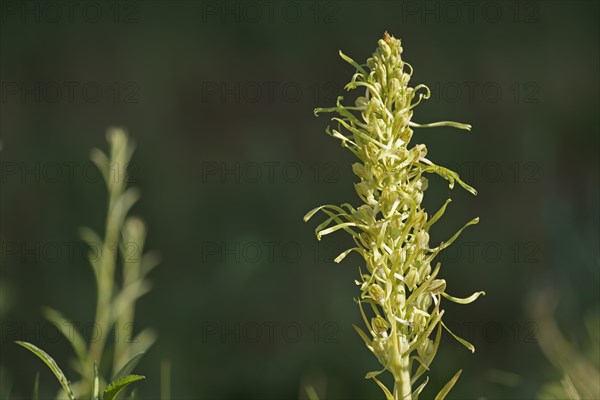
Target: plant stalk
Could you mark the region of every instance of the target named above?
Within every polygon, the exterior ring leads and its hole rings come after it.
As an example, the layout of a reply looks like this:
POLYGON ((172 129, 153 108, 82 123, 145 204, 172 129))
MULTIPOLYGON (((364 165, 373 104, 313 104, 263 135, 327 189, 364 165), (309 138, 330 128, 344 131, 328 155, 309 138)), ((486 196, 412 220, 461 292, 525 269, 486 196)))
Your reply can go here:
POLYGON ((400 358, 400 363, 399 376, 395 378, 394 389, 394 400, 412 400, 412 396, 411 379, 409 367, 409 360, 407 356, 400 358))
MULTIPOLYGON (((411 375, 409 359, 410 355, 406 354, 408 349, 408 344, 401 329, 398 328, 398 323, 394 321, 392 332, 393 348, 392 346, 393 354, 394 390, 393 395, 395 400, 412 400, 412 394, 411 375)), ((398 294, 400 304, 404 305, 406 301, 405 290, 399 290, 398 294)), ((405 314, 401 308, 401 314, 405 314)), ((399 285, 403 288, 404 288, 404 285, 399 285)))
POLYGON ((111 325, 111 301, 113 293, 114 279, 118 241, 118 237, 122 218, 120 210, 117 209, 116 204, 117 200, 121 197, 122 189, 119 185, 109 185, 110 197, 106 223, 106 229, 101 258, 100 268, 97 285, 97 302, 95 322, 96 332, 98 333, 98 337, 91 341, 86 362, 83 393, 87 393, 91 390, 92 384, 91 378, 94 374, 94 363, 100 364, 106 341, 111 325))

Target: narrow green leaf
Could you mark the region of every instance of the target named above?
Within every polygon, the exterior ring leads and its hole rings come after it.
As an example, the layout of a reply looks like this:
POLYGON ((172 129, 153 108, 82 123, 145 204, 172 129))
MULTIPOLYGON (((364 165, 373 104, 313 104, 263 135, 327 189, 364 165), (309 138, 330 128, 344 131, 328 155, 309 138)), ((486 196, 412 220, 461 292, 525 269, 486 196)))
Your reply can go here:
POLYGON ((448 205, 452 200, 449 198, 439 210, 424 224, 424 229, 428 229, 430 227, 438 220, 442 217, 445 212, 448 205))
POLYGON ((423 165, 423 170, 430 173, 434 173, 440 176, 448 181, 451 189, 454 187, 454 183, 457 182, 466 190, 472 194, 477 196, 477 191, 472 187, 461 180, 459 176, 456 172, 444 167, 437 165, 423 165))
POLYGON ((162 359, 160 367, 160 381, 161 383, 160 388, 161 396, 161 400, 171 400, 171 364, 170 360, 162 359))
POLYGON ((369 320, 366 315, 362 306, 362 303, 359 298, 357 301, 358 303, 360 312, 366 327, 368 328, 369 332, 372 332, 373 330, 369 321, 369 320))
POLYGON ((470 350, 473 354, 475 351, 475 347, 469 342, 453 333, 443 322, 441 322, 442 326, 460 343, 470 350))
POLYGON ((94 375, 93 384, 92 395, 91 399, 94 400, 98 400, 99 396, 99 382, 98 371, 96 363, 94 361, 94 375))
POLYGON ((418 400, 420 394, 423 390, 427 384, 429 380, 429 377, 426 377, 425 381, 416 389, 414 390, 413 395, 413 400, 418 400))
POLYGON ((45 352, 34 345, 28 342, 16 341, 16 343, 25 348, 34 354, 44 362, 50 369, 54 374, 62 387, 67 394, 70 400, 75 400, 75 397, 71 389, 69 382, 63 372, 57 364, 54 359, 45 352))
POLYGON ((383 391, 385 393, 386 399, 387 400, 394 400, 392 394, 386 386, 375 377, 372 377, 372 378, 379 386, 383 391))
POLYGON ((132 354, 145 353, 152 345, 156 341, 157 335, 155 331, 149 328, 146 328, 137 334, 130 345, 130 353, 132 354))
POLYGON ((36 375, 34 383, 34 385, 32 397, 33 400, 38 400, 39 398, 39 371, 36 375))
POLYGON ((113 382, 118 380, 130 374, 140 361, 144 353, 139 353, 131 358, 129 361, 124 364, 121 368, 115 375, 112 380, 113 382))
POLYGON ((88 259, 93 269, 96 280, 98 282, 100 275, 100 261, 102 257, 104 244, 102 240, 93 230, 87 227, 80 227, 79 230, 79 235, 82 240, 88 245, 89 249, 87 253, 88 259))
POLYGON ((317 393, 315 389, 312 385, 309 385, 305 386, 305 391, 307 396, 309 400, 319 400, 318 394, 317 393))
POLYGON ((335 264, 336 263, 340 263, 350 252, 355 251, 359 251, 359 249, 357 248, 350 248, 343 252, 334 259, 335 264))
POLYGON ((356 143, 351 140, 338 131, 334 129, 330 131, 329 130, 330 135, 339 140, 342 142, 342 145, 349 143, 354 146, 356 146, 356 143))
POLYGON ((160 264, 161 259, 159 253, 155 251, 150 251, 145 253, 142 257, 141 266, 141 275, 143 276, 147 275, 150 271, 160 264))
POLYGON ((472 126, 469 124, 460 123, 452 121, 442 121, 433 123, 425 124, 420 124, 410 121, 409 126, 417 128, 430 128, 448 126, 469 131, 471 130, 472 126))
POLYGON ((368 75, 364 68, 354 61, 353 59, 346 55, 340 50, 339 53, 340 57, 345 61, 352 65, 353 66, 364 75, 368 75))
POLYGON ((317 240, 321 240, 322 237, 339 230, 348 227, 358 227, 362 229, 368 229, 368 227, 364 225, 360 225, 356 223, 352 222, 347 222, 349 223, 344 223, 336 225, 318 232, 317 233, 317 240))
POLYGON ((443 400, 447 395, 453 387, 459 378, 463 370, 459 370, 454 376, 442 389, 437 395, 434 400, 443 400))
POLYGON ((466 298, 459 298, 451 296, 444 292, 441 293, 444 297, 451 301, 455 303, 462 304, 469 304, 476 300, 479 296, 485 295, 485 291, 479 291, 481 292, 477 292, 470 296, 466 298))
POLYGON ((363 340, 369 349, 372 349, 372 341, 366 334, 363 330, 354 324, 352 324, 353 327, 359 335, 363 340))
POLYGON ((447 248, 449 246, 457 239, 464 229, 466 229, 468 226, 477 224, 479 222, 479 218, 477 217, 467 223, 458 231, 447 241, 443 243, 439 246, 440 250, 443 249, 447 248))
POLYGON ((96 148, 92 148, 90 155, 90 158, 94 163, 97 167, 101 173, 103 177, 105 182, 108 182, 109 178, 109 168, 110 162, 106 154, 102 151, 96 148))
POLYGON ((137 375, 128 375, 115 380, 107 386, 103 393, 103 400, 114 400, 119 393, 120 392, 131 383, 144 379, 145 379, 145 376, 137 375))
POLYGON ((79 227, 79 235, 82 240, 90 247, 99 250, 103 247, 103 241, 95 231, 90 228, 86 227, 79 227))
POLYGON ((114 321, 118 320, 125 310, 139 298, 150 291, 151 286, 149 281, 145 280, 139 280, 141 281, 136 281, 128 285, 119 292, 114 298, 110 307, 112 313, 111 317, 114 321))
POLYGON ((318 207, 317 207, 308 212, 303 218, 304 222, 306 222, 312 218, 317 212, 325 207, 327 207, 327 205, 323 205, 318 207))
MULTIPOLYGON (((338 214, 331 211, 326 208, 321 210, 330 217, 322 223, 315 229, 315 232, 318 236, 318 232, 329 225, 333 221, 339 224, 346 222, 353 222, 355 221, 354 217, 346 213, 344 210, 340 209, 338 214)), ((342 228, 347 232, 354 237, 354 236, 358 235, 353 230, 347 227, 342 228)), ((334 207, 327 207, 332 209, 334 207)))
POLYGON ((560 380, 565 392, 568 396, 570 400, 581 400, 581 397, 578 392, 576 388, 570 378, 568 374, 565 374, 564 378, 560 380))
POLYGON ((87 347, 85 341, 72 322, 65 317, 57 310, 50 308, 44 308, 42 312, 45 318, 57 327, 57 328, 69 342, 73 348, 80 363, 84 363, 87 357, 87 347))
POLYGON ((384 372, 385 372, 386 369, 384 367, 384 369, 377 371, 373 371, 369 372, 365 375, 365 379, 372 379, 384 372))

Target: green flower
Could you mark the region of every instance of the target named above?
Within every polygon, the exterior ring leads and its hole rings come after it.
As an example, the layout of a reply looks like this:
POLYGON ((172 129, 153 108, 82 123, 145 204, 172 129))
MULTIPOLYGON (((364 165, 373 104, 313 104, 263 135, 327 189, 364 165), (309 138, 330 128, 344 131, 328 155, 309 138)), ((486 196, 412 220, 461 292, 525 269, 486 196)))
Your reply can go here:
MULTIPOLYGON (((355 326, 358 333, 383 366, 383 370, 368 373, 367 378, 372 379, 381 387, 388 399, 417 399, 428 379, 414 389, 418 381, 429 368, 439 345, 443 323, 442 297, 461 304, 471 303, 485 292, 478 292, 463 300, 445 293, 446 281, 437 277, 441 267, 439 261, 432 270, 432 264, 439 252, 451 244, 467 226, 478 223, 478 218, 471 220, 452 237, 434 247, 430 243, 429 229, 444 213, 450 199, 431 217, 420 205, 428 185, 426 174, 434 173, 447 180, 451 189, 455 182, 475 195, 474 189, 462 181, 456 173, 435 164, 427 158, 427 147, 423 144, 410 145, 413 129, 446 126, 470 130, 470 125, 447 121, 421 125, 412 121, 413 108, 431 95, 426 85, 408 86, 413 68, 402 60, 401 42, 386 32, 377 49, 365 64, 360 65, 340 51, 340 56, 357 70, 345 88, 364 90, 364 95, 358 97, 352 106, 342 105, 343 97, 338 97, 335 108, 317 108, 314 113, 327 112, 338 114, 331 119, 338 125, 333 129, 328 127, 326 132, 337 139, 359 159, 351 168, 360 181, 354 185, 358 196, 365 204, 356 208, 349 204, 320 206, 305 215, 305 222, 321 210, 328 218, 316 228, 317 239, 342 229, 352 235, 356 246, 343 252, 335 261, 339 262, 354 250, 363 257, 368 273, 360 273, 361 296, 357 301, 368 333, 355 326), (390 390, 378 380, 376 376, 386 371, 394 376, 394 389, 390 390), (369 320, 364 304, 374 316, 369 320)), ((441 400, 458 379, 459 372, 438 395, 441 400)), ((449 332, 460 342, 474 352, 473 345, 449 332)))

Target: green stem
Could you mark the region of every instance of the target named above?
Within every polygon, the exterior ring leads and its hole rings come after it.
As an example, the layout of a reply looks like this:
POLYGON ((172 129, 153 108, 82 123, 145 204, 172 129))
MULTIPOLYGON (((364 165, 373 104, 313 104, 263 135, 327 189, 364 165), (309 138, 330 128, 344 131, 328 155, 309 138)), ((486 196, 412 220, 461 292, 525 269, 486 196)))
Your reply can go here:
POLYGON ((101 365, 105 343, 111 327, 111 301, 113 293, 115 267, 119 232, 122 219, 119 210, 116 209, 115 204, 121 195, 122 190, 109 185, 110 198, 106 223, 106 229, 100 264, 99 278, 97 284, 97 302, 95 322, 96 332, 99 335, 90 344, 83 378, 84 384, 83 393, 90 393, 92 386, 92 378, 94 375, 94 364, 101 365))
MULTIPOLYGON (((133 326, 135 311, 135 301, 128 302, 118 319, 115 328, 118 334, 116 339, 113 362, 113 373, 116 373, 133 355, 131 352, 131 344, 133 337, 133 326)), ((135 244, 135 259, 130 262, 123 260, 123 288, 127 288, 140 278, 141 260, 141 254, 143 250, 144 241, 144 237, 128 237, 129 243, 135 244)))
MULTIPOLYGON (((398 323, 393 319, 392 338, 393 342, 393 360, 392 360, 394 380, 394 393, 393 391, 394 400, 412 400, 412 394, 411 375, 409 359, 409 355, 404 355, 408 349, 408 344, 403 331, 398 328, 398 323)), ((405 290, 398 290, 399 297, 400 311, 400 317, 404 320, 404 307, 406 300, 405 290)), ((405 286, 401 285, 402 289, 405 286)))
MULTIPOLYGON (((395 379, 394 390, 394 400, 412 400, 412 394, 411 379, 409 367, 409 361, 408 357, 400 357, 399 374, 395 379)), ((401 349, 404 346, 400 346, 401 349)))

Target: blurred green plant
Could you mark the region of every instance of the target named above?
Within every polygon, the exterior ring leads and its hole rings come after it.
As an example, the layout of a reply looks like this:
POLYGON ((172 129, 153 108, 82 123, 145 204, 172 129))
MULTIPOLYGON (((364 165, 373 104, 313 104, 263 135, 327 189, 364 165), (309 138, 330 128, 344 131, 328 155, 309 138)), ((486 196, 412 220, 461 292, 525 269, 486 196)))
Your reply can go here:
POLYGON ((538 392, 537 398, 541 400, 563 400, 600 399, 600 315, 597 310, 588 313, 584 319, 585 329, 589 338, 582 351, 576 343, 569 341, 562 332, 553 314, 557 303, 556 295, 552 289, 544 289, 535 293, 530 305, 530 313, 537 326, 537 335, 538 343, 543 352, 552 364, 562 375, 560 381, 546 383, 538 392))
POLYGON ((72 323, 57 310, 46 308, 43 315, 69 340, 76 356, 71 365, 80 376, 79 382, 71 383, 53 359, 47 353, 30 343, 16 342, 40 358, 56 376, 63 389, 58 397, 73 399, 83 397, 97 399, 99 395, 99 386, 105 386, 102 399, 111 400, 128 385, 145 377, 130 374, 139 361, 142 355, 154 342, 156 334, 147 329, 132 337, 136 301, 151 288, 145 277, 158 264, 158 257, 153 253, 144 253, 144 244, 146 236, 146 227, 141 219, 127 215, 139 197, 138 189, 127 187, 127 169, 135 147, 124 130, 111 127, 106 135, 110 146, 109 157, 99 149, 92 149, 91 158, 101 172, 108 191, 109 199, 105 233, 103 241, 91 228, 81 228, 80 233, 82 238, 89 247, 88 258, 94 273, 97 290, 97 300, 94 327, 99 334, 88 343, 72 323), (103 366, 112 357, 112 378, 108 383, 98 371, 98 366, 103 366), (115 347, 111 355, 106 348, 107 340, 112 331, 115 336, 115 347), (119 283, 116 276, 119 255, 121 260, 122 278, 119 283))
MULTIPOLYGON (((422 125, 411 121, 414 107, 431 95, 426 85, 408 86, 413 68, 401 58, 401 41, 385 33, 372 56, 362 66, 340 52, 340 56, 357 70, 345 89, 365 88, 366 94, 356 99, 354 107, 342 105, 340 95, 334 108, 317 108, 314 113, 333 112, 339 115, 331 119, 339 125, 337 129, 327 128, 327 133, 336 138, 361 160, 353 165, 353 171, 361 180, 355 186, 357 194, 365 204, 355 208, 349 204, 319 206, 303 217, 306 222, 320 210, 329 217, 316 228, 317 239, 342 229, 352 235, 356 246, 343 252, 334 261, 339 262, 354 250, 364 258, 369 273, 360 272, 360 298, 356 299, 368 334, 358 327, 354 327, 370 351, 377 357, 384 369, 366 374, 366 379, 373 379, 384 392, 388 400, 417 399, 429 380, 417 381, 427 372, 438 348, 443 327, 472 352, 474 346, 451 332, 442 320, 441 297, 460 304, 469 304, 485 292, 478 292, 464 299, 446 294, 446 280, 437 278, 441 264, 431 265, 438 253, 452 244, 467 226, 478 223, 478 218, 471 220, 449 239, 434 247, 429 246, 429 228, 444 215, 449 199, 431 218, 420 205, 428 183, 425 173, 434 173, 446 179, 452 189, 455 182, 474 195, 476 191, 461 180, 455 172, 435 164, 426 158, 427 148, 423 143, 408 148, 414 129, 445 126, 470 130, 470 125, 446 121, 422 125), (376 377, 387 370, 393 375, 394 387, 390 390, 376 377), (368 318, 364 305, 369 307, 372 317, 368 318), (419 367, 413 368, 414 360, 419 367)), ((440 391, 435 400, 443 399, 459 379, 462 369, 440 391)))

